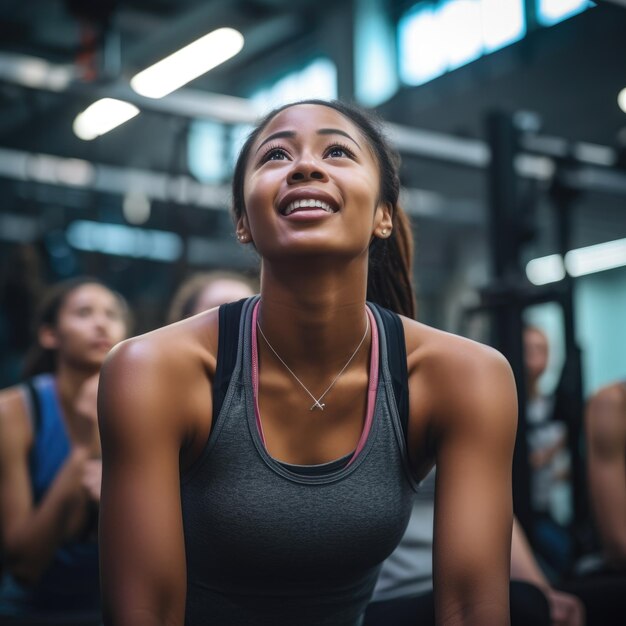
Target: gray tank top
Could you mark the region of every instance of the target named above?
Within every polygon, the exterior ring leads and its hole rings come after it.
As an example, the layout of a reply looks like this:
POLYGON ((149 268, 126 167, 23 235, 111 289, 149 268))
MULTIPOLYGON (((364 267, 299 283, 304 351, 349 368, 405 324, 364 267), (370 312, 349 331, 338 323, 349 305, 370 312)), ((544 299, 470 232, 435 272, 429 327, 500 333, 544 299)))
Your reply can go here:
POLYGON ((364 448, 350 464, 329 463, 324 473, 299 471, 273 459, 265 449, 256 425, 251 370, 251 324, 253 307, 258 297, 247 300, 242 309, 236 363, 220 413, 201 457, 181 478, 181 495, 187 565, 186 626, 358 626, 371 595, 382 563, 400 541, 409 519, 416 486, 409 469, 405 441, 396 406, 388 364, 387 342, 379 313, 373 308, 379 335, 380 356, 379 375, 373 422, 364 448))

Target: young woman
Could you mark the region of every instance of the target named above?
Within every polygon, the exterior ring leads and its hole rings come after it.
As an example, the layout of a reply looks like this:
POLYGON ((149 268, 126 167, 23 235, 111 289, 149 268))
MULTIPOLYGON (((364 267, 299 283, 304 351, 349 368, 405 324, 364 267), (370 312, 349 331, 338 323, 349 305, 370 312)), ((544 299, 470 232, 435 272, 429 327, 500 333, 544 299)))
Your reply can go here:
POLYGON ((253 288, 253 281, 242 274, 235 272, 219 271, 203 272, 193 274, 180 285, 172 299, 167 315, 167 323, 170 324, 223 304, 251 296, 257 292, 257 288, 253 288))
POLYGON ((0 587, 0 622, 18 623, 22 619, 29 623, 68 624, 90 616, 97 620, 99 613, 99 589, 97 547, 95 536, 101 477, 100 442, 97 428, 96 401, 99 370, 109 350, 127 335, 126 306, 119 296, 94 279, 80 278, 57 284, 45 297, 39 313, 37 345, 27 359, 27 383, 0 392, 0 551, 6 568, 0 587))
POLYGON ((436 461, 438 465, 435 544, 436 611, 439 624, 507 625, 511 502, 510 469, 516 421, 515 388, 507 362, 491 349, 413 322, 408 225, 398 206, 399 183, 394 158, 377 127, 360 111, 337 102, 309 101, 277 109, 260 122, 243 147, 233 178, 234 210, 239 241, 255 247, 262 260, 261 297, 221 307, 125 343, 115 350, 103 371, 99 399, 103 454, 101 537, 104 615, 107 626, 202 625, 359 625, 381 564, 403 535, 416 485, 436 461), (402 318, 378 305, 406 314, 402 318))

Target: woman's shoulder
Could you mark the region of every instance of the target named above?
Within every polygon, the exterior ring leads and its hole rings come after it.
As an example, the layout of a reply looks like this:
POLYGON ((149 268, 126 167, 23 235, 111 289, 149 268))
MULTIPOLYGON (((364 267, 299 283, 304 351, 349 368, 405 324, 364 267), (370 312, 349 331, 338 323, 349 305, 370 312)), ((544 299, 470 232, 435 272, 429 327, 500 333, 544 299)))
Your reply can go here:
POLYGON ((27 402, 24 389, 22 385, 16 385, 0 390, 0 439, 14 446, 18 439, 27 443, 32 435, 32 431, 27 402))
POLYGON ((116 346, 109 355, 101 371, 98 409, 100 421, 106 432, 127 433, 123 436, 142 438, 160 433, 167 437, 172 434, 178 439, 196 428, 205 414, 210 414, 210 384, 216 367, 218 314, 216 309, 127 340, 116 346))
POLYGON ((623 441, 626 437, 626 382, 621 381, 606 385, 595 391, 588 400, 585 418, 589 436, 593 442, 603 437, 616 442, 623 441))
POLYGON ((427 395, 427 405, 432 415, 447 416, 457 422, 465 417, 471 421, 489 419, 490 414, 504 411, 513 414, 512 407, 516 406, 516 396, 515 383, 509 363, 503 355, 493 348, 470 339, 434 328, 415 321, 403 318, 407 348, 407 361, 410 385, 421 393, 427 395))
POLYGON ((620 381, 604 385, 595 391, 590 397, 588 401, 590 405, 595 404, 604 406, 607 405, 617 407, 622 407, 626 408, 626 381, 620 381))
POLYGON ((17 384, 0 390, 0 410, 5 410, 8 408, 14 408, 17 406, 24 405, 24 393, 22 385, 17 384))
POLYGON ((510 369, 508 362, 500 352, 489 346, 468 338, 438 329, 416 321, 401 316, 405 333, 409 368, 422 367, 446 375, 457 375, 461 372, 479 374, 486 369, 510 369))
POLYGON ((206 386, 207 379, 212 380, 216 366, 218 338, 218 309, 212 309, 182 321, 125 340, 112 349, 103 365, 100 380, 105 387, 114 389, 116 393, 137 401, 143 398, 163 399, 163 406, 176 402, 184 405, 194 388, 206 386))
POLYGON ((205 371, 213 372, 217 356, 219 312, 215 308, 186 319, 128 339, 115 346, 109 355, 105 366, 107 370, 129 368, 136 374, 146 370, 154 374, 160 372, 167 375, 176 372, 193 370, 201 367, 205 371))

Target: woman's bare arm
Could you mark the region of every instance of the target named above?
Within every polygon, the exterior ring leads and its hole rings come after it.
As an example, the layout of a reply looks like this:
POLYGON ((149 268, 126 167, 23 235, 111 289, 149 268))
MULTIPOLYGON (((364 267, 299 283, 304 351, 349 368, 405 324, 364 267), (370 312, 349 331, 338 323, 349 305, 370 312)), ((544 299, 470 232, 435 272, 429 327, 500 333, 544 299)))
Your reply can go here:
POLYGON ((585 609, 583 603, 574 595, 554 589, 542 571, 534 556, 525 534, 519 522, 514 517, 511 550, 511 578, 515 580, 527 581, 541 589, 545 595, 549 604, 551 621, 554 626, 585 626, 585 609))
POLYGON ((451 626, 508 625, 510 620, 508 599, 512 516, 511 469, 516 426, 517 406, 515 386, 509 365, 503 357, 493 350, 465 340, 446 337, 440 354, 428 368, 433 399, 436 446, 437 474, 434 539, 434 583, 437 623, 451 626))
POLYGON ((0 544, 8 569, 15 578, 27 584, 35 584, 48 566, 59 546, 80 531, 84 522, 88 494, 81 483, 88 459, 89 452, 86 447, 75 446, 39 504, 34 504, 28 462, 28 458, 33 436, 31 424, 22 390, 16 387, 4 391, 0 397, 0 544))
POLYGON ((589 401, 586 414, 587 458, 589 486, 589 496, 596 523, 606 555, 612 564, 621 568, 626 567, 626 394, 623 385, 612 385, 597 392, 589 401))
POLYGON ((116 347, 104 367, 101 375, 98 407, 103 453, 103 475, 100 511, 101 582, 104 622, 108 626, 183 626, 186 585, 186 569, 179 480, 179 455, 190 422, 187 398, 192 395, 195 382, 192 359, 185 359, 181 345, 153 334, 128 341, 116 347))

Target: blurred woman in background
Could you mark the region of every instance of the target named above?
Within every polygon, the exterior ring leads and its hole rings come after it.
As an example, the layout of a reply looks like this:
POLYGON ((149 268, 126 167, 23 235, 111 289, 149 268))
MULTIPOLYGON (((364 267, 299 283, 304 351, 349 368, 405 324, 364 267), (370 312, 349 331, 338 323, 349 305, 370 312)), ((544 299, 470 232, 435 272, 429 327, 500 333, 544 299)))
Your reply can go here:
POLYGON ((0 391, 0 550, 4 563, 4 572, 0 588, 0 615, 2 622, 54 624, 97 623, 99 619, 99 585, 96 529, 101 477, 101 451, 97 424, 96 403, 99 372, 108 351, 128 334, 128 311, 123 298, 95 279, 80 277, 57 284, 44 297, 37 316, 37 343, 27 356, 25 383, 0 391))
POLYGON ((187 278, 180 286, 172 299, 167 316, 167 324, 173 323, 228 302, 232 302, 252 295, 258 291, 257 285, 245 276, 233 271, 216 270, 216 271, 196 273, 187 278))

